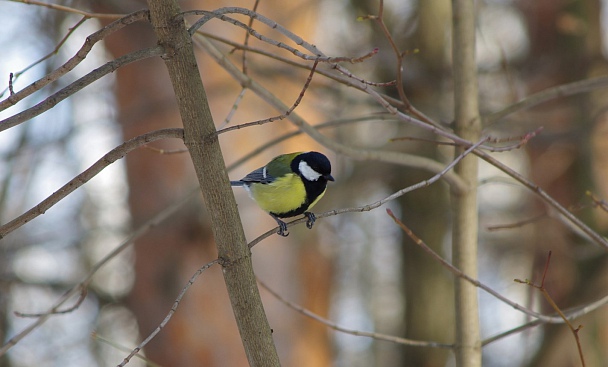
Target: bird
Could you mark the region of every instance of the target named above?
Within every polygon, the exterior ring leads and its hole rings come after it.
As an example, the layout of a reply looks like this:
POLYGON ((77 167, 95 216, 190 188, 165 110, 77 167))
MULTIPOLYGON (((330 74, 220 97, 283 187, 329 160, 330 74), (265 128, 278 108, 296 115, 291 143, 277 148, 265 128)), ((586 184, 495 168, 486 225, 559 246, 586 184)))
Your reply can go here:
POLYGON ((313 151, 307 152, 297 152, 279 155, 271 160, 268 164, 253 171, 238 181, 230 181, 231 186, 245 188, 251 198, 279 224, 278 234, 284 237, 288 236, 287 225, 280 219, 303 215, 307 217, 306 225, 310 230, 313 226, 317 217, 310 210, 325 194, 328 181, 334 181, 331 171, 331 164, 329 160, 324 154, 313 151))

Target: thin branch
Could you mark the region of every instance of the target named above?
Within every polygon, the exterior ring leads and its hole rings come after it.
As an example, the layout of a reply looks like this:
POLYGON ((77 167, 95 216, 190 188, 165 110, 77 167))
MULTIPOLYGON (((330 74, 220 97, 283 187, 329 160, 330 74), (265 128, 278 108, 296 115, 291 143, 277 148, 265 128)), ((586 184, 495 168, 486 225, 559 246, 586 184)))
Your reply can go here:
POLYGON ((87 182, 99 173, 105 168, 131 151, 141 146, 160 139, 171 138, 183 139, 183 129, 174 128, 172 129, 163 129, 144 134, 134 138, 118 146, 107 153, 90 167, 74 178, 55 192, 35 206, 23 214, 0 227, 0 239, 37 217, 45 212, 79 187, 87 182))
POLYGON ((220 131, 226 127, 231 121, 238 108, 238 107, 244 96, 247 89, 247 88, 243 87, 240 92, 238 96, 236 98, 234 103, 233 104, 231 109, 224 120, 223 123, 218 126, 218 130, 220 131))
POLYGON ((572 333, 575 339, 579 354, 580 359, 583 367, 585 367, 585 361, 581 343, 578 332, 581 330, 582 326, 580 325, 575 328, 571 323, 566 315, 562 311, 552 298, 548 292, 545 287, 545 282, 549 267, 552 252, 549 251, 545 265, 542 275, 541 284, 537 285, 529 280, 525 280, 515 279, 515 282, 528 285, 539 290, 545 299, 562 319, 568 327, 572 333))
MULTIPOLYGON (((510 300, 488 286, 462 272, 440 256, 418 237, 402 222, 394 215, 390 209, 386 209, 388 214, 416 244, 433 257, 437 261, 456 276, 461 278, 482 289, 504 303, 516 309, 545 323, 563 323, 564 319, 559 317, 544 315, 524 307, 510 300)), ((608 302, 608 295, 598 302, 594 302, 591 308, 586 306, 585 311, 588 313, 604 305, 608 302)), ((581 316, 580 311, 570 313, 565 317, 569 320, 581 316)))
POLYGON ((34 322, 7 341, 0 349, 0 356, 4 355, 10 349, 29 334, 47 321, 50 317, 54 315, 64 303, 76 294, 81 293, 81 289, 87 288, 91 280, 98 270, 104 266, 111 260, 128 247, 136 240, 147 232, 152 228, 157 226, 164 221, 169 218, 186 204, 192 202, 192 198, 201 193, 198 189, 191 192, 180 200, 175 202, 155 215, 132 232, 130 236, 102 259, 94 265, 87 276, 79 283, 66 292, 46 313, 42 313, 40 317, 34 322))
MULTIPOLYGON (((156 56, 162 55, 163 49, 157 46, 129 53, 109 62, 80 78, 66 87, 60 90, 34 106, 12 116, 0 121, 0 132, 9 129, 33 118, 47 111, 65 99, 74 94, 95 81, 115 71, 120 67, 127 65, 133 62, 156 56)), ((0 103, 0 105, 6 102, 12 102, 11 98, 19 94, 19 92, 0 103)), ((39 89, 38 87, 33 87, 32 92, 39 89)))
MULTIPOLYGON (((131 348, 126 347, 119 344, 102 336, 96 332, 91 332, 91 338, 102 343, 104 343, 109 346, 118 350, 119 351, 127 353, 131 352, 131 348)), ((146 367, 164 367, 154 362, 148 358, 139 354, 135 356, 141 361, 145 362, 146 367)))
MULTIPOLYGON (((245 93, 247 88, 243 87, 241 91, 237 97, 232 107, 223 123, 219 125, 218 130, 225 128, 230 122, 233 116, 236 112, 245 93)), ((244 74, 248 75, 248 64, 247 51, 243 49, 242 56, 242 70, 244 74)), ((249 42, 250 34, 251 33, 247 32, 244 39, 243 44, 244 46, 248 46, 249 42)), ((260 0, 255 0, 252 10, 256 11, 259 5, 260 0)), ((254 18, 250 18, 247 26, 250 28, 253 26, 254 18)))
POLYGON ((125 16, 122 14, 96 13, 88 12, 74 8, 57 4, 47 3, 42 2, 34 0, 7 0, 9 1, 31 5, 35 5, 48 8, 55 10, 81 15, 87 18, 110 19, 118 19, 125 16))
MULTIPOLYGON (((199 29, 195 34, 223 43, 232 47, 244 51, 251 52, 265 56, 271 59, 277 60, 296 67, 305 69, 309 69, 308 63, 300 63, 274 53, 261 49, 241 44, 219 36, 206 32, 204 32, 199 29)), ((350 82, 349 78, 331 71, 317 69, 317 73, 324 75, 326 77, 337 81, 344 85, 355 88, 359 88, 359 84, 354 84, 350 82)), ((396 79, 388 82, 374 82, 365 80, 363 84, 378 87, 386 87, 396 85, 396 79)), ((385 99, 390 100, 391 103, 398 105, 402 102, 387 95, 383 95, 385 99)))
POLYGON ((185 295, 188 289, 193 285, 196 280, 203 272, 219 262, 219 259, 215 259, 199 268, 190 279, 184 287, 174 302, 169 312, 164 319, 155 330, 148 335, 137 347, 133 349, 129 355, 117 366, 119 367, 123 367, 128 364, 132 357, 138 354, 140 350, 144 348, 167 324, 170 320, 177 309, 182 299, 185 295))
POLYGON ((482 119, 485 126, 494 123, 512 114, 523 110, 528 109, 543 103, 560 98, 577 94, 588 92, 599 89, 608 88, 608 76, 603 76, 592 78, 567 84, 560 85, 556 87, 550 88, 529 96, 499 111, 486 115, 482 119))
POLYGON ((9 97, 0 102, 0 111, 4 110, 16 104, 26 97, 41 89, 50 83, 57 80, 64 75, 73 69, 84 60, 95 44, 110 34, 115 32, 131 24, 139 21, 148 19, 149 15, 147 10, 142 10, 130 14, 118 20, 113 22, 92 34, 86 39, 84 44, 74 56, 57 69, 41 78, 20 91, 15 93, 11 93, 9 97))
POLYGON ((505 173, 539 196, 544 201, 547 206, 555 209, 561 216, 558 217, 562 222, 569 226, 573 226, 579 229, 583 233, 588 236, 588 239, 607 250, 608 250, 608 240, 603 236, 597 233, 578 218, 537 185, 527 179, 522 175, 503 163, 483 151, 479 149, 475 151, 476 155, 505 173))
POLYGON ((15 316, 19 317, 28 318, 36 318, 51 314, 55 315, 64 314, 70 313, 79 308, 86 298, 88 291, 85 284, 79 284, 77 288, 80 288, 80 293, 79 297, 75 303, 75 304, 65 309, 57 309, 49 312, 49 311, 42 313, 25 313, 17 311, 14 312, 15 316))
POLYGON ((249 9, 234 7, 226 7, 214 11, 194 10, 185 12, 184 15, 205 15, 194 24, 189 30, 192 36, 196 31, 200 27, 211 19, 216 18, 230 23, 245 30, 254 37, 266 43, 286 50, 298 57, 309 61, 317 60, 320 62, 335 63, 342 62, 359 63, 377 54, 378 49, 375 49, 359 57, 332 57, 313 52, 313 55, 307 55, 295 48, 287 45, 279 41, 274 40, 261 34, 252 28, 237 20, 224 15, 232 13, 243 14, 249 16, 250 18, 258 20, 291 39, 298 45, 307 46, 306 48, 315 51, 316 47, 306 42, 301 38, 272 20, 261 15, 249 9))
POLYGON ((294 103, 284 114, 269 118, 265 119, 237 125, 227 128, 222 129, 217 131, 217 134, 222 134, 234 130, 236 130, 252 126, 261 125, 275 121, 283 120, 289 116, 295 109, 300 103, 313 78, 318 62, 316 59, 310 71, 310 73, 299 95, 294 103))
POLYGON ((377 340, 387 341, 403 345, 418 347, 443 348, 452 349, 454 345, 435 342, 413 340, 379 333, 373 332, 368 332, 345 328, 328 319, 322 317, 303 307, 284 298, 279 294, 273 290, 266 284, 258 278, 258 283, 279 301, 294 310, 325 325, 334 330, 351 335, 367 337, 377 340))
MULTIPOLYGON (((242 69, 244 74, 248 74, 247 56, 247 52, 243 50, 242 59, 242 69)), ((249 44, 250 33, 248 31, 245 35, 245 39, 244 40, 243 45, 246 46, 249 44)), ((252 8, 253 11, 256 12, 260 2, 260 0, 255 0, 255 2, 252 8)), ((249 18, 248 28, 252 28, 254 20, 254 18, 249 18)))
MULTIPOLYGON (((514 141, 518 143, 511 145, 499 147, 492 147, 491 150, 493 152, 504 152, 519 149, 537 135, 544 129, 542 127, 535 130, 520 136, 503 138, 495 138, 488 136, 487 142, 498 143, 514 141)), ((418 141, 427 142, 439 145, 443 145, 458 146, 458 144, 451 142, 440 141, 428 139, 413 137, 398 137, 396 138, 392 138, 389 140, 390 142, 401 141, 418 141)))
POLYGON ((526 330, 543 324, 541 320, 536 319, 536 320, 529 322, 525 324, 506 331, 485 339, 482 341, 481 345, 484 346, 509 336, 515 334, 522 332, 526 330))
MULTIPOLYGON (((608 304, 608 295, 600 299, 581 307, 577 307, 569 309, 564 312, 568 320, 574 320, 608 304)), ((483 347, 491 343, 509 336, 537 326, 545 323, 541 320, 537 319, 506 331, 485 339, 481 342, 483 347)))
POLYGON ((547 213, 542 213, 544 214, 537 215, 530 218, 519 221, 513 223, 498 225, 487 226, 486 229, 489 231, 495 231, 509 229, 519 228, 524 226, 525 225, 529 224, 534 223, 542 219, 547 217, 547 213))
POLYGON ((83 17, 72 27, 70 27, 68 33, 63 37, 52 51, 38 60, 29 65, 23 69, 17 72, 10 74, 9 84, 8 88, 3 91, 0 96, 4 95, 8 89, 10 96, 14 95, 13 84, 20 76, 35 66, 57 54, 61 48, 67 40, 88 18, 83 17))
POLYGON ((378 8, 378 15, 369 15, 361 19, 367 19, 374 20, 380 27, 391 47, 396 58, 396 85, 399 97, 403 104, 405 110, 417 118, 432 125, 440 126, 436 122, 414 107, 408 99, 404 89, 403 80, 403 64, 405 53, 401 51, 397 45, 384 20, 384 7, 383 1, 380 1, 378 8))

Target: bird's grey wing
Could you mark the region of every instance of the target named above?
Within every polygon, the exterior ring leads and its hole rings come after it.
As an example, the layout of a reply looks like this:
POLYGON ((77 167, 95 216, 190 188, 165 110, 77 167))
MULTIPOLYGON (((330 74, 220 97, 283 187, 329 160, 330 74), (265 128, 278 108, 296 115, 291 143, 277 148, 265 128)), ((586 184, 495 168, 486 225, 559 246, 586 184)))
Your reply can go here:
POLYGON ((268 174, 266 167, 262 167, 255 170, 250 173, 240 180, 241 181, 247 183, 260 183, 267 184, 273 182, 276 178, 268 174))

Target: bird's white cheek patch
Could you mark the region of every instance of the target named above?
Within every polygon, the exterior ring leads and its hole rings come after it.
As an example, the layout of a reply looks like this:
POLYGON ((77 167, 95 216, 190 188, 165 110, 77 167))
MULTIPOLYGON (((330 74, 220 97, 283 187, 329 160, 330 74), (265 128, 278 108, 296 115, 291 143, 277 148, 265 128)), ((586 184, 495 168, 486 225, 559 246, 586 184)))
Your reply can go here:
POLYGON ((299 164, 298 168, 300 172, 304 178, 310 181, 317 181, 321 174, 316 171, 309 166, 305 161, 301 161, 299 164))

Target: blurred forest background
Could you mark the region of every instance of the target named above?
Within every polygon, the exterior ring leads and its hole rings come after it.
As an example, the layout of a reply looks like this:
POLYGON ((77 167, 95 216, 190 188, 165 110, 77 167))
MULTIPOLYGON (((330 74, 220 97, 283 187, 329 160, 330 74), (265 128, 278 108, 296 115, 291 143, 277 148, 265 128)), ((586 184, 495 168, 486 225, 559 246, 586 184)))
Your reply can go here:
MULTIPOLYGON (((70 287, 82 281, 98 262, 157 214, 172 212, 95 273, 83 303, 70 313, 55 315, 0 357, 0 366, 115 366, 165 318, 179 293, 198 268, 217 257, 208 217, 201 201, 191 161, 180 140, 158 141, 128 154, 41 216, 0 240, 0 337, 5 343, 37 320, 14 314, 46 312, 70 287)), ((608 199, 608 118, 605 80, 547 102, 503 117, 499 111, 542 90, 606 75, 608 3, 598 0, 487 0, 478 2, 477 51, 484 133, 498 138, 518 137, 543 127, 543 131, 520 149, 494 154, 498 159, 530 179, 601 234, 608 230, 608 216, 587 193, 608 199)), ((312 230, 296 225, 287 239, 274 235, 252 248, 256 276, 281 296, 345 328, 442 343, 453 343, 453 275, 415 245, 382 209, 321 218, 312 230)), ((0 224, 4 224, 33 207, 117 145, 140 134, 167 127, 182 127, 164 62, 157 57, 130 64, 77 93, 48 112, 0 134, 0 224)), ((539 280, 549 251, 553 251, 545 286, 561 310, 594 302, 608 293, 607 252, 567 225, 532 193, 487 163, 480 164, 480 280, 517 303, 548 314, 554 311, 534 288, 513 282, 514 278, 539 280)), ((315 209, 316 213, 370 204, 432 175, 427 171, 372 161, 359 161, 326 149, 304 134, 279 139, 298 130, 287 119, 224 134, 220 138, 230 177, 237 179, 283 152, 318 150, 330 156, 336 180, 315 209), (250 156, 257 149, 275 140, 279 141, 250 156)), ((347 68, 365 80, 387 82, 396 79, 396 58, 378 23, 360 18, 378 12, 377 0, 210 1, 180 1, 181 8, 211 10, 226 6, 253 8, 333 56, 359 57, 378 47, 378 55, 347 68)), ((448 349, 411 346, 342 333, 297 312, 261 288, 261 293, 281 360, 284 366, 452 366, 454 357, 448 349)), ((403 81, 407 97, 418 110, 449 128, 453 115, 449 1, 385 0, 383 18, 398 47, 405 51, 403 81)), ((219 265, 207 270, 187 292, 173 318, 142 353, 153 366, 247 366, 219 265)), ((365 94, 317 74, 295 111, 327 136, 357 149, 393 150, 423 156, 448 164, 454 147, 436 144, 437 135, 393 119, 365 94)), ((15 92, 50 72, 74 55, 88 36, 114 19, 99 16, 82 22, 78 13, 1 0, 0 77, 3 101, 8 97, 9 73, 18 73, 54 50, 73 27, 74 31, 57 52, 13 80, 15 92)), ((537 326, 492 342, 483 348, 484 366, 577 366, 581 364, 573 336, 564 324, 537 326)), ((245 54, 228 41, 243 45, 245 31, 215 19, 200 29, 217 49, 290 107, 300 94, 309 71, 254 51, 245 54)), ((240 86, 196 41, 199 67, 217 126, 230 126, 283 114, 240 86)), ((448 185, 440 181, 391 201, 388 206, 432 248, 450 260, 450 209, 448 185)), ((108 60, 157 43, 150 24, 139 21, 102 40, 75 70, 0 115, 1 120, 34 105, 108 60)), ((608 308, 602 307, 573 322, 584 326, 579 335, 588 366, 608 366, 608 308)), ((482 338, 487 339, 532 320, 480 290, 482 338)), ((234 190, 248 240, 274 227, 276 223, 256 206, 242 190, 234 190)), ((145 1, 53 1, 53 3, 102 14, 126 14, 146 7, 145 1)), ((301 59, 250 37, 249 46, 305 65, 301 59)), ((255 21, 254 29, 284 41, 283 37, 255 21)), ((384 86, 377 90, 398 98, 394 87, 384 86)), ((141 366, 147 363, 134 358, 129 365, 141 366)))

